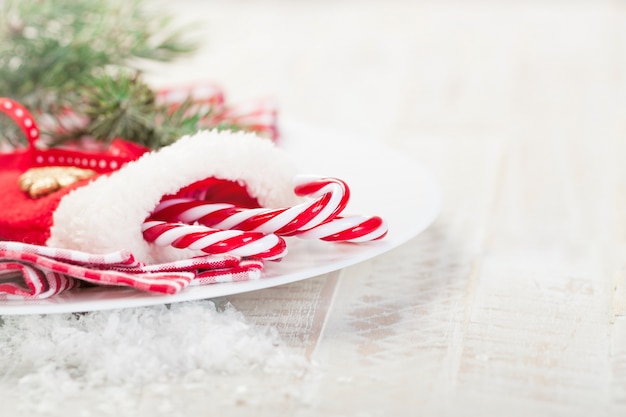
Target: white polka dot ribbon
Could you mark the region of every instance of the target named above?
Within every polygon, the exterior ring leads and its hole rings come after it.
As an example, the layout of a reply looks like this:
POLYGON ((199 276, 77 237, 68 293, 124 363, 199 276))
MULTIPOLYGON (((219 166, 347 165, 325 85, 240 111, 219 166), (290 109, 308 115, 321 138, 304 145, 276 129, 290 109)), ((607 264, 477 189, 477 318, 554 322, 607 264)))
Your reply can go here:
POLYGON ((37 146, 37 142, 40 137, 40 131, 32 114, 21 104, 9 98, 0 97, 0 111, 12 119, 24 134, 28 142, 28 150, 32 158, 31 167, 59 166, 71 166, 91 169, 97 172, 104 173, 115 171, 125 164, 136 159, 149 149, 121 139, 114 139, 106 150, 99 151, 88 151, 76 148, 54 148, 42 149, 37 146))

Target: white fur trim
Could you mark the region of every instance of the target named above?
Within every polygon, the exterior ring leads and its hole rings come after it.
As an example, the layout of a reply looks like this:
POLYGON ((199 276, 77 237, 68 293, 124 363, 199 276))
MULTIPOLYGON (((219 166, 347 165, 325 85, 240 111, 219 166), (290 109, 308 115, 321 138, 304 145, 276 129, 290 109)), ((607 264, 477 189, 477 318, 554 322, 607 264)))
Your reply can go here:
POLYGON ((296 170, 286 155, 269 141, 248 133, 217 132, 213 130, 199 132, 192 136, 185 136, 169 146, 148 154, 107 176, 102 176, 85 186, 75 190, 63 198, 54 214, 50 237, 47 242, 48 246, 74 249, 97 253, 104 253, 127 248, 140 260, 147 263, 156 263, 185 258, 195 253, 169 247, 162 248, 148 243, 143 239, 141 227, 144 220, 160 201, 164 195, 173 194, 182 188, 209 177, 239 181, 245 185, 250 195, 256 198, 263 207, 279 207, 293 205, 297 200, 293 192, 293 178, 296 170))

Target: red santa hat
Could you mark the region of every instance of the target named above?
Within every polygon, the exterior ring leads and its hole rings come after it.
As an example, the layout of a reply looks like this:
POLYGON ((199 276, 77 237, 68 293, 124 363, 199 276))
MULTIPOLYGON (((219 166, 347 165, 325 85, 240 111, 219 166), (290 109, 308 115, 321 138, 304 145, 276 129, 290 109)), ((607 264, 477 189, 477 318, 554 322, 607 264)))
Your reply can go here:
POLYGON ((205 200, 233 204, 245 207, 278 207, 292 205, 297 198, 293 191, 293 180, 295 169, 288 157, 269 140, 250 133, 207 130, 183 138, 155 152, 122 140, 116 140, 105 150, 90 152, 73 149, 55 149, 43 150, 37 148, 38 133, 33 119, 23 107, 8 99, 0 99, 0 108, 23 129, 29 139, 30 147, 0 154, 0 238, 53 247, 104 253, 122 249, 130 250, 138 260, 147 263, 160 263, 189 257, 192 253, 187 250, 151 245, 143 237, 141 228, 144 221, 164 197, 179 195, 202 195, 205 200), (93 169, 97 175, 38 198, 34 198, 19 187, 20 176, 32 168, 58 165, 93 169))

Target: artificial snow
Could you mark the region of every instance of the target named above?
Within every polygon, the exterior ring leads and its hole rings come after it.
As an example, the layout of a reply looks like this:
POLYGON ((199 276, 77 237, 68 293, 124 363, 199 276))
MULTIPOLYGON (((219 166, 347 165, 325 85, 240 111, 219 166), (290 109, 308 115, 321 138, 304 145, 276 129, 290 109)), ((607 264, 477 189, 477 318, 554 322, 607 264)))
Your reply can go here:
MULTIPOLYGON (((229 304, 218 307, 211 301, 199 301, 160 306, 89 313, 36 316, 6 316, 1 318, 0 335, 0 404, 19 404, 14 408, 47 414, 53 410, 63 415, 63 407, 82 398, 107 398, 99 406, 107 406, 112 411, 129 404, 137 404, 138 397, 149 395, 161 398, 160 407, 171 408, 178 393, 186 387, 215 387, 230 377, 256 375, 287 375, 290 379, 303 374, 307 368, 306 362, 284 345, 275 329, 252 325, 229 304)), ((232 395, 240 400, 246 387, 238 386, 232 395)))

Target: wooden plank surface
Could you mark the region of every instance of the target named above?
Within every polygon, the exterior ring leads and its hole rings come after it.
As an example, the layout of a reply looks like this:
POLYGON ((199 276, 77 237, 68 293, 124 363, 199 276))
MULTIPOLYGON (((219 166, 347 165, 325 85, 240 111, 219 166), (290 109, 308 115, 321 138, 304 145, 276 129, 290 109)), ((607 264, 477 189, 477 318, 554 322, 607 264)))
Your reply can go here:
MULTIPOLYGON (((293 6, 278 2, 262 15, 270 26, 289 19, 288 28, 299 27, 300 46, 285 40, 278 30, 267 29, 253 45, 257 58, 278 56, 277 63, 263 62, 257 83, 272 82, 272 73, 285 65, 287 79, 273 84, 282 105, 316 123, 352 129, 414 155, 436 173, 445 191, 445 208, 434 226, 422 235, 389 254, 312 283, 297 283, 279 292, 266 291, 228 298, 245 314, 261 324, 276 323, 284 335, 299 349, 303 340, 318 367, 298 392, 310 402, 297 410, 300 415, 618 415, 626 411, 624 315, 624 192, 625 170, 624 7, 620 2, 537 3, 496 6, 490 3, 371 3, 357 11, 347 3, 293 6), (312 28, 328 19, 332 23, 321 32, 312 28), (280 300, 279 313, 268 299, 280 300)), ((243 20, 255 15, 240 3, 243 20)))

